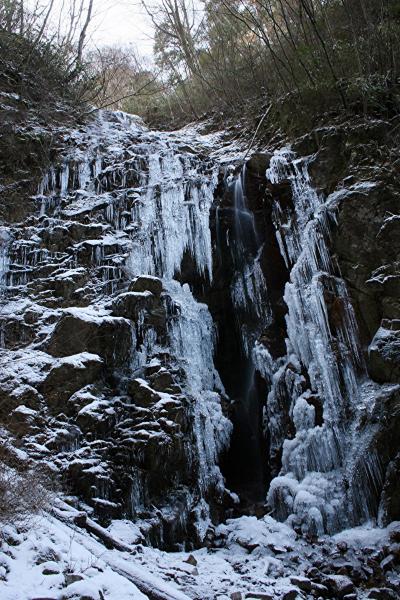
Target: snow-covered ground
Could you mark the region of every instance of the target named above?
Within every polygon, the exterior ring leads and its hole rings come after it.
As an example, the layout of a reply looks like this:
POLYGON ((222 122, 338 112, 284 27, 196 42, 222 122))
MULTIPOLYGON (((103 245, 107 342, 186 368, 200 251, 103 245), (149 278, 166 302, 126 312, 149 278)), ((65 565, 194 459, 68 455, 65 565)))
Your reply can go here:
POLYGON ((10 526, 3 528, 0 552, 0 596, 2 600, 128 600, 151 598, 170 600, 200 600, 283 599, 331 597, 350 600, 368 598, 398 598, 399 582, 394 553, 399 553, 400 523, 394 523, 384 530, 366 526, 345 531, 331 538, 309 541, 299 537, 290 527, 269 517, 245 517, 230 520, 216 529, 214 542, 210 547, 188 552, 169 553, 131 543, 137 539, 137 528, 130 521, 115 521, 107 533, 127 547, 127 551, 109 550, 98 540, 62 516, 73 517, 76 511, 70 511, 56 509, 57 516, 46 514, 36 518, 27 526, 18 529, 10 526), (143 594, 134 583, 147 592, 143 594))

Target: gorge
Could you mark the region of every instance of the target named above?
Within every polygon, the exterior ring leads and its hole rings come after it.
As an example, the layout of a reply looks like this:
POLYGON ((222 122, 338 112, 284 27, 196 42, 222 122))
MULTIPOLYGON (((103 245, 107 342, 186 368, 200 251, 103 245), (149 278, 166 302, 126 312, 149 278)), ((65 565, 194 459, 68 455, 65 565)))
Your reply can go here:
POLYGON ((158 574, 172 569, 169 556, 192 552, 192 567, 231 543, 264 571, 234 577, 214 588, 170 577, 191 598, 395 598, 399 590, 398 570, 400 531, 393 523, 400 519, 399 440, 400 415, 399 212, 398 172, 381 149, 395 143, 392 124, 383 120, 323 127, 288 144, 287 139, 253 152, 231 141, 227 133, 202 133, 200 124, 169 133, 149 130, 139 118, 120 112, 100 111, 86 126, 66 131, 58 158, 44 174, 36 194, 8 207, 0 229, 1 348, 0 415, 5 451, 16 460, 40 466, 58 481, 58 507, 51 518, 85 513, 101 529, 142 548, 144 566, 158 574), (336 543, 342 555, 324 573, 327 557, 336 543), (371 147, 371 162, 363 160, 366 146, 371 147))

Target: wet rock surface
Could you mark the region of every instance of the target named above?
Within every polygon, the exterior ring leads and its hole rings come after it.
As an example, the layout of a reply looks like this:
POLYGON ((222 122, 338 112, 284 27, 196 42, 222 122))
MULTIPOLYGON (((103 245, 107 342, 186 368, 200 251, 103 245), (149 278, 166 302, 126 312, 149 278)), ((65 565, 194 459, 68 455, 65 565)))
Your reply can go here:
MULTIPOLYGON (((112 530, 123 519, 136 528, 129 538, 183 554, 170 556, 139 546, 145 568, 162 574, 197 599, 289 598, 396 598, 399 593, 399 541, 396 527, 368 538, 365 523, 372 520, 384 526, 400 518, 399 455, 399 364, 400 348, 398 176, 393 159, 396 140, 388 141, 390 125, 383 122, 322 128, 280 151, 255 153, 242 169, 241 153, 223 161, 211 154, 215 140, 192 132, 163 134, 149 132, 135 119, 122 114, 103 113, 99 121, 71 134, 58 163, 53 165, 26 209, 0 227, 1 334, 0 417, 9 437, 27 456, 57 472, 72 504, 112 530), (361 524, 364 537, 353 528, 355 539, 325 536, 361 524)), ((39 576, 60 577, 59 560, 49 555, 39 576)), ((86 580, 86 574, 66 573, 63 581, 68 589, 86 580)))

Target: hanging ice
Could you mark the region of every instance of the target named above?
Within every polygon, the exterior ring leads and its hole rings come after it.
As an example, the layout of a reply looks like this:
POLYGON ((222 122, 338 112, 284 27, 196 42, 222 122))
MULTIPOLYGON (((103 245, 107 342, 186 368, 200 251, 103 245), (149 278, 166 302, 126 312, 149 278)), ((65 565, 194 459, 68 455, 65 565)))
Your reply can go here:
POLYGON ((232 425, 222 414, 220 394, 224 393, 222 384, 214 365, 213 357, 215 342, 215 330, 212 318, 206 305, 196 302, 187 284, 181 286, 178 282, 172 281, 164 285, 172 301, 172 315, 169 320, 169 337, 172 352, 177 358, 186 375, 188 389, 195 399, 194 412, 196 441, 199 453, 201 481, 201 486, 204 491, 213 480, 223 486, 222 476, 216 465, 220 454, 229 444, 232 425))
MULTIPOLYGON (((279 201, 275 202, 273 216, 279 245, 286 264, 291 270, 284 297, 288 310, 286 318, 287 330, 287 358, 272 366, 272 385, 267 404, 266 423, 270 435, 272 456, 282 447, 282 469, 279 477, 272 481, 267 499, 281 519, 289 517, 306 529, 319 533, 324 530, 332 532, 345 525, 356 523, 369 516, 367 502, 356 503, 356 497, 368 494, 367 490, 359 488, 349 473, 354 464, 351 447, 353 442, 352 432, 345 430, 348 414, 356 411, 361 399, 360 388, 365 375, 354 314, 346 288, 329 253, 330 228, 334 215, 329 211, 324 199, 312 186, 309 178, 307 159, 297 159, 289 149, 284 149, 273 156, 267 176, 271 183, 290 182, 294 208, 282 210, 279 201), (287 411, 296 429, 295 437, 284 441, 285 427, 282 415, 287 411), (322 413, 316 423, 316 407, 320 405, 322 413), (307 382, 301 372, 307 372, 310 388, 306 393, 307 382), (290 398, 290 406, 283 410, 286 398, 290 398)), ((372 477, 379 477, 378 469, 372 477)))

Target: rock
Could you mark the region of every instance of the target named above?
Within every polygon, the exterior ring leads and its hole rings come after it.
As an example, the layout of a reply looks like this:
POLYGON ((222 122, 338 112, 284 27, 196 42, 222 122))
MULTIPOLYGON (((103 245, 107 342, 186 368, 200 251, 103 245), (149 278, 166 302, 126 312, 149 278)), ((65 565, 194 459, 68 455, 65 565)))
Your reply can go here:
POLYGON ((400 329, 394 330, 387 329, 381 326, 376 333, 369 347, 368 351, 369 361, 368 365, 370 376, 375 380, 381 383, 387 382, 400 383, 400 329))
POLYGON ((390 536, 390 541, 394 543, 400 543, 400 523, 393 523, 391 526, 390 531, 389 538, 390 536))
POLYGON ((396 600, 396 594, 392 589, 388 588, 374 588, 369 591, 369 592, 367 597, 374 600, 396 600))
POLYGON ((134 401, 135 405, 146 407, 151 405, 160 400, 160 395, 149 386, 145 380, 139 379, 134 379, 128 383, 128 392, 134 401))
POLYGON ((174 384, 174 379, 171 373, 164 368, 161 368, 159 371, 150 377, 150 381, 153 388, 157 391, 169 391, 174 384))
POLYGON ((193 566, 197 566, 198 562, 194 556, 193 555, 189 555, 189 557, 183 562, 185 562, 193 566))
POLYGON ((66 586, 67 586, 78 581, 80 581, 84 579, 84 577, 82 574, 76 573, 66 573, 65 576, 65 582, 66 586))
POLYGON ((60 574, 61 570, 61 569, 60 565, 55 562, 47 562, 42 564, 42 571, 43 575, 55 575, 60 574))
POLYGON ((262 592, 249 592, 245 594, 245 598, 249 598, 256 600, 274 600, 274 596, 268 593, 262 592))
POLYGON ((148 311, 155 307, 156 301, 155 296, 149 291, 145 291, 143 292, 129 292, 121 294, 113 301, 112 306, 113 315, 130 319, 136 321, 140 318, 143 311, 148 311))
POLYGON ((76 417, 76 421, 82 432, 95 432, 97 436, 102 437, 100 436, 112 435, 113 428, 116 423, 116 411, 110 403, 110 401, 96 399, 91 402, 82 408, 81 408, 76 417))
POLYGON ((329 597, 330 593, 327 587, 321 584, 312 581, 311 586, 311 591, 312 595, 318 598, 320 597, 325 598, 329 597))
POLYGON ((87 269, 81 268, 77 268, 66 271, 64 270, 54 273, 53 277, 46 280, 46 287, 52 290, 56 296, 63 298, 65 307, 65 301, 68 300, 77 289, 82 287, 87 281, 88 277, 87 269))
POLYGON ((383 571, 387 571, 392 570, 396 563, 397 562, 395 556, 392 554, 390 554, 380 562, 380 565, 383 571))
POLYGON ((323 579, 322 584, 324 585, 334 594, 335 594, 337 598, 342 599, 347 595, 353 593, 355 589, 353 582, 347 577, 343 575, 331 575, 323 579))
POLYGON ((291 583, 296 586, 303 591, 308 592, 310 592, 312 586, 311 582, 308 578, 304 577, 297 576, 295 577, 291 577, 290 580, 291 583))
POLYGON ((242 600, 242 593, 240 592, 232 592, 230 596, 231 600, 242 600))
POLYGON ((91 354, 87 352, 82 353, 59 359, 49 371, 39 389, 49 404, 52 410, 56 411, 65 410, 65 404, 70 397, 76 392, 87 385, 97 380, 102 371, 104 362, 102 358, 96 354, 91 354))
POLYGON ((57 563, 61 561, 61 555, 58 550, 56 550, 50 546, 44 546, 39 548, 36 554, 35 559, 35 564, 39 565, 44 564, 49 562, 53 563, 57 563))
POLYGON ((288 590, 283 593, 282 596, 282 600, 295 600, 299 597, 300 593, 299 590, 291 589, 293 590, 288 590))
POLYGON ((152 293, 155 297, 160 297, 163 290, 163 284, 160 278, 150 276, 139 276, 132 281, 129 287, 129 292, 144 292, 148 291, 152 293))
POLYGON ((9 426, 8 424, 10 430, 19 437, 25 436, 28 432, 32 432, 35 427, 38 423, 37 419, 38 415, 38 412, 25 406, 26 405, 20 405, 13 410, 10 415, 9 426))
POLYGON ((345 553, 348 551, 348 546, 347 542, 343 541, 341 541, 337 543, 337 547, 340 553, 344 554, 345 553))
POLYGON ((117 367, 126 364, 132 347, 132 333, 129 321, 123 318, 97 314, 94 310, 75 308, 66 310, 63 316, 56 326, 47 343, 47 350, 52 356, 64 357, 84 352, 99 355, 108 367, 117 367))

